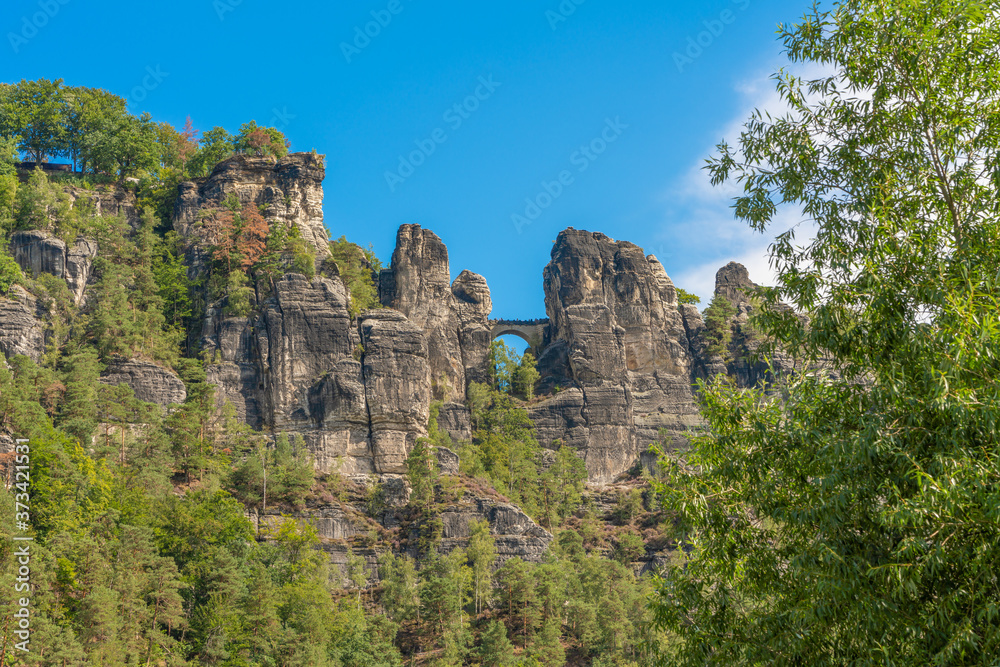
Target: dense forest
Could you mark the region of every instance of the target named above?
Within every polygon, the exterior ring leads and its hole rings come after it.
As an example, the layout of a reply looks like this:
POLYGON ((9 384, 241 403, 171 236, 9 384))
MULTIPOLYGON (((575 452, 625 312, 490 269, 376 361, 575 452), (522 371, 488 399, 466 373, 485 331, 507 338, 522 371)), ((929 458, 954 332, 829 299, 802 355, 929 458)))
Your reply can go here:
MULTIPOLYGON (((121 97, 40 79, 0 87, 0 227, 3 249, 13 232, 38 229, 71 243, 80 236, 95 240, 100 248, 86 302, 78 305, 63 280, 46 273, 28 276, 5 250, 0 250, 0 298, 22 288, 43 301, 50 314, 47 349, 38 364, 21 355, 0 366, 0 432, 30 440, 31 649, 24 655, 10 623, 4 629, 3 664, 76 665, 464 665, 648 665, 662 637, 652 630, 647 602, 653 579, 637 577, 632 565, 649 542, 666 546, 669 522, 638 470, 610 508, 596 506, 581 458, 567 446, 545 457, 523 405, 532 398, 538 374, 530 351, 521 356, 498 340, 490 349, 490 379, 468 390, 475 437, 469 442, 452 442, 431 417, 427 439, 419 441, 406 462, 409 497, 402 527, 388 533, 372 519, 370 534, 352 538, 354 548, 377 547, 379 581, 352 550, 345 568, 332 565, 313 527, 289 515, 321 504, 353 505, 374 518, 386 508, 385 490, 375 479, 364 485, 336 473, 318 474, 300 435, 255 432, 236 419, 230 405, 218 410, 199 349, 197 328, 210 304, 222 303, 229 316, 249 316, 268 296, 275 280, 287 271, 342 279, 351 296, 350 315, 380 306, 374 279, 381 264, 373 253, 341 238, 330 242, 330 258, 317 266, 314 250, 291 229, 230 197, 203 225, 210 248, 206 274, 189 278, 182 241, 170 226, 178 182, 206 175, 216 163, 235 154, 282 157, 289 143, 277 130, 246 123, 234 137, 220 127, 201 134, 129 114, 121 97), (493 539, 485 523, 474 523, 468 548, 439 552, 442 506, 471 491, 515 503, 556 537, 541 563, 510 559, 498 567, 493 539), (129 386, 98 383, 102 369, 116 358, 146 359, 171 369, 184 381, 188 399, 168 412, 135 398, 129 386), (138 225, 88 209, 81 193, 109 188, 134 194, 142 213, 138 225), (453 449, 462 457, 460 474, 441 474, 433 453, 438 446, 453 449), (20 155, 37 164, 63 157, 76 167, 64 173, 19 164, 20 155), (416 550, 399 551, 407 526, 419 527, 416 550), (254 519, 269 509, 289 518, 263 527, 254 519)), ((3 618, 10 619, 16 606, 15 453, 5 455, 7 485, 3 495, 3 618)))

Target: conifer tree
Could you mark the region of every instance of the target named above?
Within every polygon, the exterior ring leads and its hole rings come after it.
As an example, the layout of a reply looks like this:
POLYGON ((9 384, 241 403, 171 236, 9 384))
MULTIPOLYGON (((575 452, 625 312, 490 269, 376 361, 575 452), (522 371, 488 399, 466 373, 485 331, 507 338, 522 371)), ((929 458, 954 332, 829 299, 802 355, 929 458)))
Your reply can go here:
POLYGON ((508 637, 506 629, 501 622, 494 620, 488 623, 481 637, 478 653, 483 667, 513 667, 515 659, 513 647, 508 637))

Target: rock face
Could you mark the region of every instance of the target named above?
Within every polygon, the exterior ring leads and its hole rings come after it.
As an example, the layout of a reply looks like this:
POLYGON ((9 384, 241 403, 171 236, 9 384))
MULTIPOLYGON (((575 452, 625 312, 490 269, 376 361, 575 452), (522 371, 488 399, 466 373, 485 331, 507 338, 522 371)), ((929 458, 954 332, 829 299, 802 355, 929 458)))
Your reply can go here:
POLYGON ((46 318, 48 313, 42 304, 31 294, 18 285, 13 285, 6 297, 0 295, 0 350, 6 359, 16 355, 25 355, 37 363, 45 350, 45 333, 47 329, 46 318))
MULTIPOLYGON (((318 262, 329 256, 328 235, 323 223, 322 205, 323 201, 322 181, 325 174, 324 157, 309 153, 292 153, 276 161, 268 157, 235 156, 218 164, 208 178, 180 183, 174 217, 174 228, 183 237, 193 239, 199 237, 199 215, 202 210, 218 208, 229 194, 235 193, 243 205, 265 206, 263 215, 270 221, 277 220, 297 228, 304 239, 315 248, 318 262)), ((195 243, 188 258, 194 270, 199 270, 205 258, 195 243)))
POLYGON ((375 470, 380 473, 405 473, 405 460, 417 437, 425 435, 431 395, 430 370, 427 341, 422 330, 399 313, 388 309, 370 311, 359 321, 363 348, 362 368, 371 434, 371 446, 375 470))
POLYGON ((468 415, 464 405, 467 387, 470 382, 483 380, 491 337, 488 319, 492 304, 489 288, 483 277, 465 270, 451 283, 447 249, 438 236, 418 225, 403 225, 398 229, 396 246, 390 268, 383 271, 380 283, 380 299, 384 305, 400 312, 423 331, 427 341, 433 399, 444 402, 439 422, 455 439, 470 438, 468 415))
POLYGON ((442 525, 441 551, 467 547, 470 534, 470 523, 475 520, 486 520, 490 527, 490 532, 494 539, 497 552, 497 568, 511 558, 517 557, 530 562, 539 562, 554 536, 538 525, 520 509, 513 505, 482 497, 474 497, 467 501, 463 501, 444 508, 440 514, 442 525))
POLYGON ((715 294, 724 297, 734 305, 749 304, 752 295, 757 286, 750 280, 748 271, 744 266, 736 262, 730 262, 717 272, 716 277, 715 294))
MULTIPOLYGON (((501 567, 507 560, 516 557, 528 562, 540 562, 553 537, 516 506, 493 499, 476 495, 467 495, 461 499, 442 506, 439 515, 442 530, 438 551, 444 554, 458 548, 467 548, 470 535, 470 524, 478 519, 486 521, 496 545, 495 569, 501 567)), ((391 508, 384 511, 375 520, 365 515, 362 507, 356 501, 314 508, 295 514, 294 518, 315 528, 320 539, 323 550, 329 555, 331 563, 340 567, 346 580, 346 570, 348 549, 365 558, 372 579, 379 581, 378 553, 375 549, 348 545, 352 538, 364 535, 379 526, 389 530, 401 528, 407 545, 402 551, 416 558, 420 527, 419 523, 408 523, 401 525, 399 513, 391 508)), ((267 513, 257 518, 258 529, 264 534, 271 533, 287 518, 270 508, 267 513)))
POLYGON ((557 439, 582 451, 591 481, 608 482, 635 463, 641 450, 658 439, 661 428, 675 445, 683 444, 685 430, 700 423, 691 385, 698 367, 696 351, 689 340, 688 331, 700 325, 700 315, 680 308, 675 289, 660 263, 631 242, 616 242, 602 234, 570 229, 559 234, 544 274, 546 308, 549 318, 549 339, 539 364, 543 388, 559 385, 570 389, 532 407, 541 444, 549 447, 557 439))
POLYGON ((21 268, 27 274, 36 277, 41 273, 49 273, 66 281, 77 305, 82 302, 85 288, 90 278, 92 263, 98 252, 97 243, 81 237, 70 247, 63 241, 38 230, 16 232, 11 237, 10 252, 21 268))
MULTIPOLYGON (((762 384, 772 384, 776 379, 764 361, 757 359, 757 353, 762 341, 749 324, 753 308, 751 298, 757 285, 750 280, 748 271, 744 266, 735 262, 731 262, 717 271, 715 294, 727 298, 736 307, 736 314, 731 325, 733 334, 729 349, 728 361, 724 364, 720 364, 721 360, 716 358, 716 372, 726 373, 739 387, 754 387, 762 384)), ((796 371, 795 361, 780 350, 771 350, 770 355, 771 363, 779 376, 786 376, 796 371)))
POLYGON ((140 223, 140 217, 135 193, 116 186, 106 186, 99 186, 95 189, 86 189, 70 186, 63 189, 69 196, 75 207, 81 201, 88 207, 93 209, 94 214, 100 216, 112 216, 119 215, 123 217, 133 229, 137 229, 140 223))
POLYGON ((184 384, 174 373, 154 363, 135 359, 129 360, 122 359, 109 363, 100 380, 104 384, 113 385, 125 384, 132 389, 136 398, 142 401, 157 404, 165 408, 173 404, 183 403, 187 396, 184 384))
POLYGON ((273 295, 254 318, 227 318, 218 310, 211 310, 206 319, 202 343, 206 356, 214 362, 207 367, 208 379, 216 385, 220 404, 227 401, 235 407, 237 416, 252 426, 302 434, 316 458, 317 467, 324 472, 337 471, 351 475, 403 472, 403 463, 416 438, 426 434, 431 396, 427 343, 422 330, 397 311, 383 309, 367 311, 352 323, 347 309, 347 291, 340 280, 317 277, 310 281, 298 274, 288 274, 276 283, 273 295))

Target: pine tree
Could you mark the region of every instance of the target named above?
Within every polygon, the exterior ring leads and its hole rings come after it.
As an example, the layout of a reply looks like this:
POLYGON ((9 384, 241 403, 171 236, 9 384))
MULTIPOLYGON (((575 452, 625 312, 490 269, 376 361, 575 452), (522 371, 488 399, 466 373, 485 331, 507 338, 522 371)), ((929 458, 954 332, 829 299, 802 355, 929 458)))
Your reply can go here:
POLYGON ((426 438, 418 438, 405 463, 406 467, 406 478, 411 488, 410 504, 428 509, 434 498, 434 484, 438 474, 438 467, 436 459, 426 438))
POLYGON ((558 619, 552 617, 544 623, 531 648, 531 655, 546 667, 562 667, 566 661, 565 650, 561 642, 561 625, 558 619))
POLYGON ((512 667, 515 660, 513 646, 508 638, 506 629, 501 622, 494 620, 489 622, 481 637, 478 653, 483 667, 512 667))
POLYGON ((489 605, 492 589, 492 571, 496 556, 495 542, 490 533, 490 527, 488 522, 484 520, 474 520, 469 523, 470 536, 467 553, 472 567, 475 610, 477 615, 481 613, 484 605, 489 605))

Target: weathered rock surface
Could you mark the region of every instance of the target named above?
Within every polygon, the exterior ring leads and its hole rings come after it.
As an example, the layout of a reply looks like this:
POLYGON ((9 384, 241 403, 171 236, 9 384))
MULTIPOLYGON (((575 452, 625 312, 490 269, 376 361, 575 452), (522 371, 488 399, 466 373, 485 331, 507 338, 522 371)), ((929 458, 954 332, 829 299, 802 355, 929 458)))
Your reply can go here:
POLYGON ((460 459, 458 454, 445 447, 437 446, 434 451, 441 474, 454 475, 458 475, 460 471, 460 459))
MULTIPOLYGON (((764 360, 760 359, 758 353, 762 343, 760 336, 751 326, 750 321, 753 310, 752 297, 757 285, 750 280, 748 271, 744 266, 731 261, 717 272, 715 294, 723 296, 735 306, 736 314, 731 325, 733 333, 727 361, 719 371, 719 359, 715 359, 716 371, 728 374, 740 387, 754 387, 762 384, 771 385, 777 379, 764 360)), ((779 349, 770 351, 770 361, 778 376, 788 376, 796 371, 796 362, 779 349)))
POLYGON ((730 262, 718 270, 716 277, 715 294, 725 297, 731 303, 735 305, 748 304, 753 293, 757 286, 750 279, 748 270, 742 265, 736 262, 730 262))
POLYGON ((66 281, 77 305, 82 302, 85 289, 91 275, 91 267, 98 250, 96 242, 81 237, 70 247, 63 241, 40 230, 18 231, 12 235, 10 245, 11 254, 25 273, 35 277, 42 273, 48 273, 66 281))
POLYGON ((340 280, 319 277, 309 280, 298 274, 288 274, 276 282, 274 293, 254 318, 227 318, 218 310, 210 311, 205 323, 202 345, 207 358, 213 361, 207 368, 209 380, 217 385, 219 402, 230 401, 240 418, 254 427, 303 434, 321 472, 337 471, 350 475, 403 472, 403 464, 417 437, 426 435, 431 397, 427 344, 423 331, 401 313, 388 309, 369 310, 352 323, 349 315, 346 289, 340 280))
POLYGON ((687 333, 701 318, 680 309, 675 289, 660 263, 631 242, 616 242, 602 234, 568 229, 559 234, 544 274, 546 308, 549 318, 549 341, 539 364, 543 388, 571 382, 572 388, 530 408, 543 445, 548 446, 557 438, 582 451, 591 481, 607 483, 634 463, 641 449, 658 440, 662 428, 677 447, 683 443, 686 430, 700 421, 691 386, 697 369, 696 356, 687 333))
POLYGON ((165 407, 175 404, 183 403, 187 396, 183 381, 172 372, 154 363, 136 359, 121 359, 110 362, 101 377, 100 382, 113 386, 124 384, 130 387, 138 400, 155 404, 165 407))
POLYGON ((491 337, 488 317, 493 305, 485 278, 466 270, 451 282, 447 248, 438 236, 418 225, 403 225, 398 229, 396 246, 390 268, 383 271, 380 283, 380 298, 384 305, 400 312, 422 330, 427 340, 433 398, 443 402, 441 426, 456 439, 469 439, 467 411, 464 406, 467 387, 470 382, 483 380, 491 337))
POLYGON ((264 392, 265 409, 270 416, 269 422, 275 429, 286 429, 309 419, 309 399, 307 389, 339 362, 350 357, 352 352, 351 323, 347 308, 347 292, 342 281, 318 277, 310 281, 299 274, 288 274, 276 283, 274 297, 266 303, 255 328, 261 375, 265 379, 264 392))
POLYGON ((64 191, 69 195, 71 201, 75 207, 82 205, 91 209, 96 216, 122 216, 133 229, 137 229, 140 223, 140 216, 135 193, 113 185, 100 185, 93 189, 85 189, 73 186, 64 187, 64 191))
POLYGON ((362 367, 371 433, 371 446, 375 470, 380 473, 405 473, 405 460, 417 437, 425 435, 431 397, 431 381, 427 342, 423 331, 398 312, 388 309, 380 309, 366 312, 360 322, 361 339, 364 349, 362 367))
MULTIPOLYGON (((476 496, 467 496, 460 500, 443 506, 438 516, 442 523, 441 539, 437 549, 441 553, 447 553, 457 548, 467 548, 470 535, 470 524, 477 520, 486 520, 498 551, 494 567, 499 568, 509 559, 516 557, 529 562, 540 562, 553 537, 549 532, 542 528, 516 506, 493 499, 476 496)), ((321 539, 321 547, 328 554, 333 565, 339 566, 346 580, 347 553, 349 549, 364 558, 372 580, 379 581, 378 553, 375 549, 348 545, 352 538, 369 533, 378 524, 387 529, 396 528, 399 524, 397 513, 392 510, 385 511, 377 522, 365 516, 361 507, 354 503, 345 503, 311 509, 293 514, 293 519, 313 526, 321 539)), ((262 533, 273 532, 286 518, 277 512, 270 510, 256 520, 262 533)), ((403 526, 408 546, 402 551, 416 557, 420 526, 418 522, 403 526)))
MULTIPOLYGON (((270 221, 278 220, 298 229, 304 239, 316 249, 317 261, 329 257, 328 234, 323 223, 323 196, 322 183, 325 173, 324 156, 307 153, 292 153, 276 161, 272 158, 238 155, 219 163, 209 177, 180 183, 174 215, 174 229, 183 237, 190 241, 203 240, 198 218, 202 211, 217 209, 229 194, 235 193, 243 205, 264 206, 264 217, 270 221)), ((194 273, 199 271, 205 261, 204 243, 194 242, 189 249, 188 259, 194 273)))
POLYGON ((6 297, 0 295, 0 350, 6 359, 16 355, 25 355, 37 363, 45 350, 45 341, 47 310, 36 298, 19 285, 13 285, 6 297))
POLYGON ((446 507, 441 511, 442 531, 441 552, 448 552, 455 548, 467 548, 470 532, 470 523, 475 520, 486 520, 489 524, 490 532, 494 539, 497 552, 497 568, 511 558, 517 557, 530 562, 539 562, 554 536, 538 525, 519 508, 513 505, 486 498, 474 497, 469 500, 446 507))

